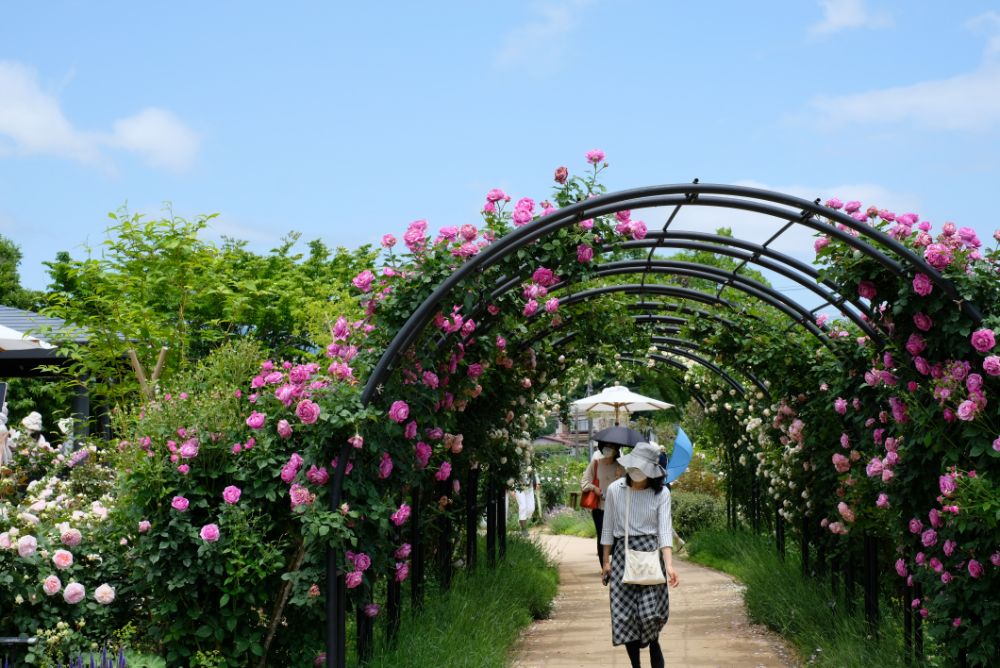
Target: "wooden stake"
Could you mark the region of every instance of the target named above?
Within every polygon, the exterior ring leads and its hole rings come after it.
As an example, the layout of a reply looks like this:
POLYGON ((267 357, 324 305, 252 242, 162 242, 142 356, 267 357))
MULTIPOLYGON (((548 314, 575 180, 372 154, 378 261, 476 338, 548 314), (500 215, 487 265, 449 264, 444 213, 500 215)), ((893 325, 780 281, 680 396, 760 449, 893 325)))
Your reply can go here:
POLYGON ((139 382, 141 390, 148 400, 152 400, 151 391, 146 379, 145 373, 134 349, 129 349, 128 353, 131 364, 139 382))
POLYGON ((155 384, 159 378, 163 368, 168 350, 168 347, 162 346, 160 351, 158 359, 151 378, 151 382, 155 384))

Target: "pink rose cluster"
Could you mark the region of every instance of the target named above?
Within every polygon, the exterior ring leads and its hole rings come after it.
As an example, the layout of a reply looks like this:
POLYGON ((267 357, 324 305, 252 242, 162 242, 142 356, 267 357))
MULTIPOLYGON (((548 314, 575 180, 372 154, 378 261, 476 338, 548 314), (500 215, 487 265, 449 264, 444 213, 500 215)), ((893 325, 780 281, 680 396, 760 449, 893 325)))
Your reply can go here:
POLYGON ((636 221, 631 220, 631 210, 617 211, 615 215, 618 222, 615 227, 615 231, 622 236, 630 237, 634 240, 641 240, 645 238, 648 232, 646 224, 642 220, 636 221))

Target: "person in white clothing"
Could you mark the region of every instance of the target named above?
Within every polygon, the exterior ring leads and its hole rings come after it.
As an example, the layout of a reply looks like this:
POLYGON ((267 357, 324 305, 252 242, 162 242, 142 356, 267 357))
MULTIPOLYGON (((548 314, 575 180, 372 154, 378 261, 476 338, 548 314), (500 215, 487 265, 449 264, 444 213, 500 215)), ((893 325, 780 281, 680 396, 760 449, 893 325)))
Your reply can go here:
POLYGON ((522 478, 518 487, 511 491, 511 496, 515 497, 518 507, 518 516, 522 535, 527 533, 527 523, 533 515, 536 506, 535 501, 535 492, 539 486, 537 477, 533 471, 530 471, 522 478))

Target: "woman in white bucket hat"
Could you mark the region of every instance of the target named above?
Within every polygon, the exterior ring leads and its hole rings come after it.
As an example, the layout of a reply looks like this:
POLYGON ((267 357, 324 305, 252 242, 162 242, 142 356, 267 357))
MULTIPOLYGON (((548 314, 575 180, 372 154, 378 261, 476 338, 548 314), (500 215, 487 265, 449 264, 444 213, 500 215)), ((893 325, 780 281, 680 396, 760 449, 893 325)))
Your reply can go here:
POLYGON ((679 581, 672 564, 672 526, 670 490, 664 485, 665 471, 659 464, 659 447, 641 441, 626 455, 619 457, 618 462, 626 471, 626 476, 610 485, 605 494, 605 517, 600 539, 603 551, 603 572, 606 583, 610 583, 610 598, 613 646, 625 645, 632 667, 640 668, 640 649, 648 645, 652 668, 664 668, 664 660, 658 637, 669 616, 669 586, 677 587, 679 581), (629 549, 647 552, 660 551, 659 563, 666 580, 661 584, 644 585, 624 583, 626 535, 629 549))

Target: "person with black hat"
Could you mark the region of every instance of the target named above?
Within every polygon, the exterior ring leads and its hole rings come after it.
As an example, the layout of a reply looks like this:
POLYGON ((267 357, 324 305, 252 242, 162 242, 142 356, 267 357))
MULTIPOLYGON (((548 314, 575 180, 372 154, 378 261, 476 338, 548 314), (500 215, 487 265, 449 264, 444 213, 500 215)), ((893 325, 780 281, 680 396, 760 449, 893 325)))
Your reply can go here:
POLYGON ((602 549, 600 541, 603 527, 604 509, 604 498, 606 490, 612 483, 625 475, 625 469, 617 463, 620 452, 621 445, 617 443, 597 441, 598 448, 581 477, 581 489, 584 494, 592 490, 598 498, 599 504, 597 508, 592 508, 591 512, 596 531, 597 551, 599 566, 603 565, 602 549))
POLYGON ((605 516, 601 535, 603 576, 605 584, 610 584, 610 599, 613 646, 625 645, 632 667, 640 668, 640 649, 648 645, 652 668, 662 668, 665 664, 658 637, 669 616, 669 587, 678 587, 679 580, 672 563, 672 523, 670 490, 664 483, 666 471, 658 462, 660 452, 657 447, 643 441, 636 444, 630 453, 619 458, 618 463, 626 469, 626 476, 610 485, 605 492, 605 516), (632 552, 628 560, 640 562, 641 553, 658 553, 659 572, 643 579, 651 584, 634 584, 635 574, 626 575, 626 551, 632 552))

